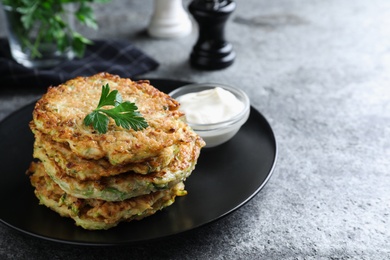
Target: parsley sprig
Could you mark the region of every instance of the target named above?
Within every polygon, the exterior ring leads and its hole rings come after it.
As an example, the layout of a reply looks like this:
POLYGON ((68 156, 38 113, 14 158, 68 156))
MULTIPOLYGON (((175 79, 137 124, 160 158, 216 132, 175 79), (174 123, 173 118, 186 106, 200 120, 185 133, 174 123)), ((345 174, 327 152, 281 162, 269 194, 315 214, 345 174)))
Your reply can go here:
POLYGON ((93 43, 74 29, 72 25, 65 18, 67 15, 74 16, 76 21, 83 25, 96 29, 98 26, 91 4, 95 2, 99 2, 103 3, 111 0, 18 0, 0 0, 0 2, 5 6, 5 10, 14 14, 10 25, 16 35, 21 41, 23 50, 31 52, 31 58, 38 58, 42 57, 43 46, 54 42, 58 50, 62 53, 69 48, 75 53, 77 57, 83 57, 86 45, 93 43), (37 31, 36 37, 32 38, 30 34, 37 31), (74 9, 68 7, 73 4, 74 9))
POLYGON ((101 133, 105 133, 108 131, 109 117, 115 120, 116 125, 128 129, 132 128, 133 130, 138 131, 144 129, 148 126, 147 122, 137 110, 138 108, 134 103, 127 101, 122 102, 122 97, 117 89, 110 92, 109 84, 107 84, 102 86, 102 91, 100 99, 97 108, 95 109, 89 114, 84 118, 84 124, 88 126, 92 125, 94 129, 101 133), (114 106, 114 108, 108 109, 102 109, 106 106, 114 106))

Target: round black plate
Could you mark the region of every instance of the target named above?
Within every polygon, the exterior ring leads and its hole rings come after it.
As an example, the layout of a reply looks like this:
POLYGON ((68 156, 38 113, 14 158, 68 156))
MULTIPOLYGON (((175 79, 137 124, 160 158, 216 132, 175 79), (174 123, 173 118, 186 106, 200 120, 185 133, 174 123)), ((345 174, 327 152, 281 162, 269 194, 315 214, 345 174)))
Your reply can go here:
MULTIPOLYGON (((203 149, 195 170, 186 182, 187 196, 177 198, 173 205, 143 220, 126 223, 122 223, 116 227, 106 231, 88 231, 74 225, 73 220, 61 217, 57 214, 44 206, 39 205, 25 172, 32 158, 33 136, 28 126, 34 104, 30 104, 11 115, 0 123, 0 203, 1 207, 0 216, 1 222, 11 227, 28 234, 45 239, 65 243, 85 245, 115 245, 146 241, 166 237, 196 228, 216 220, 239 208, 257 194, 269 179, 274 168, 277 154, 277 147, 273 132, 266 120, 259 112, 252 108, 249 119, 236 136, 226 143, 218 147, 203 149)), ((150 81, 154 86, 167 93, 188 82, 155 79, 150 81)))

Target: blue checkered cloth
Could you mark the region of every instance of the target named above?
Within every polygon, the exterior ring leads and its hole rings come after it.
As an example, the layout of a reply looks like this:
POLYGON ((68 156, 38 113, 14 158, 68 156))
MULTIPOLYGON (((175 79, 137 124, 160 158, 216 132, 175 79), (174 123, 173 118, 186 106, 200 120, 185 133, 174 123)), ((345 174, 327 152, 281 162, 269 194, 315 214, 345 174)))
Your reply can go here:
POLYGON ((64 62, 50 69, 32 69, 24 67, 13 60, 10 53, 7 39, 0 39, 0 81, 3 86, 15 87, 47 87, 59 84, 77 76, 89 76, 101 72, 106 72, 129 78, 148 72, 157 68, 159 63, 144 53, 129 42, 116 40, 102 41, 98 40, 92 45, 88 45, 86 49, 85 56, 81 59, 76 59, 64 62))

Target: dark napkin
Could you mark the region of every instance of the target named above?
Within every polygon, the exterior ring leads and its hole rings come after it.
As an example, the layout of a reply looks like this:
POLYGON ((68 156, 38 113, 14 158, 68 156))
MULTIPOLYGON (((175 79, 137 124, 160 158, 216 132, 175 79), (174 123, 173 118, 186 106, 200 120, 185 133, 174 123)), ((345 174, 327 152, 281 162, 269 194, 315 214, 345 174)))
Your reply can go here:
POLYGON ((86 49, 85 56, 81 59, 76 59, 64 62, 50 69, 30 69, 23 66, 14 61, 11 56, 7 39, 0 39, 0 80, 1 84, 0 88, 44 88, 57 85, 77 76, 89 76, 101 72, 107 72, 124 77, 130 78, 155 69, 159 66, 158 62, 151 58, 136 47, 127 41, 113 40, 104 41, 96 40, 93 45, 88 45, 86 49))

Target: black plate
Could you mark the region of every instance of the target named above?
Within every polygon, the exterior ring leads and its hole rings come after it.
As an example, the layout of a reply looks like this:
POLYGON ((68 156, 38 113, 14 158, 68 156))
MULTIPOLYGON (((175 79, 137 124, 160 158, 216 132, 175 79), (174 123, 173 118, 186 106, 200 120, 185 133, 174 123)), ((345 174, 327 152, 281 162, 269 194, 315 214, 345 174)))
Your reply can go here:
MULTIPOLYGON (((0 200, 1 210, 0 217, 2 222, 11 227, 28 234, 45 239, 65 243, 85 245, 115 245, 146 241, 166 237, 196 228, 216 220, 239 208, 256 195, 266 183, 270 177, 275 165, 277 150, 276 142, 272 129, 263 116, 252 107, 249 119, 236 136, 226 143, 218 147, 203 149, 196 168, 186 182, 187 196, 179 197, 173 205, 143 220, 123 223, 116 227, 106 231, 88 231, 75 226, 73 220, 61 217, 57 214, 44 206, 40 206, 31 186, 28 177, 24 174, 32 158, 33 136, 28 127, 34 104, 30 104, 11 115, 0 123, 0 179, 0 200)), ((188 82, 165 80, 151 80, 152 84, 166 93, 188 82)))

